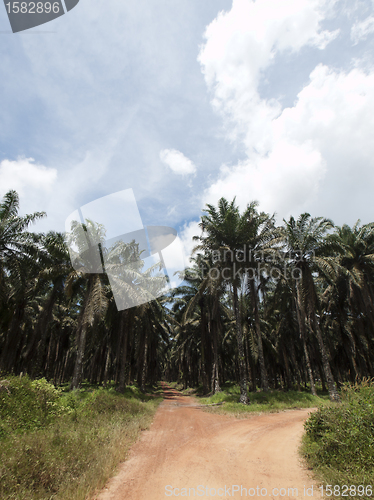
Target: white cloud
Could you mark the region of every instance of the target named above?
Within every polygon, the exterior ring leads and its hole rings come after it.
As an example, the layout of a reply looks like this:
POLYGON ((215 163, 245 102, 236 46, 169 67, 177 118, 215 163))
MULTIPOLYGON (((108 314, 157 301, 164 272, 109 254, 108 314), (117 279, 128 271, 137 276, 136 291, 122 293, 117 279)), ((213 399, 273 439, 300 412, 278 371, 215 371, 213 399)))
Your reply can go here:
POLYGON ((185 258, 183 244, 178 236, 169 246, 162 250, 162 254, 164 261, 170 280, 170 286, 174 288, 180 285, 183 279, 183 273, 186 267, 187 259, 185 258))
POLYGON ((310 74, 310 82, 298 95, 298 99, 294 107, 284 109, 280 116, 268 123, 272 139, 269 155, 258 155, 232 168, 222 167, 220 177, 205 193, 206 200, 214 202, 222 195, 230 199, 236 195, 241 207, 256 198, 264 210, 278 212, 282 217, 306 210, 329 210, 324 216, 349 218, 352 206, 362 204, 362 188, 372 190, 374 186, 374 144, 372 140, 372 131, 374 127, 374 75, 355 69, 348 73, 334 71, 321 64, 310 74))
POLYGON ((166 165, 175 173, 179 175, 185 175, 192 174, 196 173, 196 167, 190 159, 183 155, 180 151, 172 149, 165 149, 160 152, 160 158, 162 162, 166 165))
POLYGON ((213 92, 212 103, 216 110, 228 119, 231 139, 243 138, 249 154, 255 145, 256 152, 265 153, 269 150, 271 140, 268 127, 269 121, 277 117, 281 111, 279 103, 273 100, 261 100, 258 93, 258 88, 263 70, 271 65, 276 55, 287 51, 296 52, 306 45, 323 48, 338 35, 338 31, 330 32, 321 30, 321 23, 325 18, 328 5, 324 0, 285 0, 281 2, 272 0, 265 0, 254 2, 250 0, 234 0, 232 8, 229 12, 220 14, 207 28, 205 34, 206 42, 201 49, 199 58, 208 88, 213 92))
POLYGON ((299 145, 292 144, 285 140, 281 140, 275 146, 269 156, 255 160, 242 162, 232 169, 226 167, 222 168, 220 179, 209 188, 205 194, 205 202, 214 204, 222 195, 230 201, 235 197, 238 204, 243 208, 252 201, 256 200, 260 202, 260 207, 271 213, 275 212, 283 216, 296 207, 300 209, 316 194, 319 184, 325 173, 325 164, 319 152, 313 149, 310 143, 306 143, 299 145))
POLYGON ((190 265, 191 263, 189 259, 191 255, 193 249, 198 243, 197 241, 193 241, 193 237, 201 234, 201 230, 198 225, 200 221, 191 221, 185 224, 179 234, 180 239, 182 243, 184 251, 184 258, 186 265, 190 265))
POLYGON ((17 190, 20 200, 20 212, 24 214, 44 210, 48 217, 38 222, 32 229, 38 231, 46 231, 52 229, 56 231, 65 231, 65 219, 80 206, 97 198, 97 194, 90 195, 88 191, 91 183, 95 181, 105 187, 105 182, 111 181, 108 173, 108 166, 111 156, 110 148, 111 140, 106 143, 99 145, 96 149, 86 152, 82 158, 77 160, 67 169, 65 164, 61 161, 59 169, 35 163, 34 158, 20 158, 15 161, 6 159, 0 162, 0 198, 11 189, 17 190))
POLYGON ((234 0, 231 12, 219 14, 206 30, 206 43, 201 49, 199 58, 207 85, 212 94, 212 105, 223 116, 229 138, 244 146, 247 158, 232 166, 222 165, 217 179, 203 194, 203 203, 215 203, 222 195, 230 200, 235 197, 242 208, 253 200, 259 200, 261 209, 271 212, 277 212, 280 218, 306 211, 335 218, 341 223, 352 219, 352 205, 362 208, 364 201, 363 192, 369 193, 374 188, 374 143, 371 138, 374 125, 374 74, 357 68, 351 71, 333 70, 319 63, 310 75, 310 81, 299 93, 293 106, 283 109, 278 101, 261 98, 258 90, 264 70, 272 64, 276 56, 280 57, 284 51, 295 52, 307 45, 322 49, 337 36, 338 31, 328 32, 321 29, 322 21, 328 16, 331 3, 322 1, 293 1, 277 2, 270 0, 255 2, 248 0, 234 0))
POLYGON ((330 43, 338 37, 340 33, 340 29, 338 29, 331 32, 327 30, 323 31, 317 35, 317 36, 314 41, 315 46, 320 50, 324 50, 327 46, 330 43))
POLYGON ((6 159, 0 162, 0 199, 10 190, 16 190, 20 198, 20 213, 24 214, 39 211, 45 211, 46 208, 45 201, 54 195, 53 194, 57 181, 57 169, 34 163, 34 159, 30 158, 20 158, 14 161, 6 159))
POLYGON ((355 45, 356 44, 365 39, 369 34, 374 33, 374 16, 369 16, 363 21, 358 22, 353 25, 351 29, 351 38, 355 45))
POLYGON ((20 195, 24 195, 26 191, 32 190, 36 190, 40 192, 50 192, 57 178, 57 170, 52 168, 48 168, 42 165, 34 164, 34 158, 20 158, 15 161, 8 160, 6 159, 0 162, 0 196, 2 196, 8 191, 12 189, 16 190, 20 195))
POLYGON ((310 82, 298 95, 298 100, 294 108, 286 108, 278 119, 274 121, 273 128, 274 136, 278 139, 283 136, 291 137, 300 142, 311 139, 315 145, 327 154, 328 149, 334 148, 336 154, 342 150, 346 155, 349 150, 355 151, 355 155, 361 151, 360 156, 373 146, 370 140, 374 123, 374 73, 367 73, 357 68, 347 73, 331 70, 325 65, 319 64, 310 75, 310 82))

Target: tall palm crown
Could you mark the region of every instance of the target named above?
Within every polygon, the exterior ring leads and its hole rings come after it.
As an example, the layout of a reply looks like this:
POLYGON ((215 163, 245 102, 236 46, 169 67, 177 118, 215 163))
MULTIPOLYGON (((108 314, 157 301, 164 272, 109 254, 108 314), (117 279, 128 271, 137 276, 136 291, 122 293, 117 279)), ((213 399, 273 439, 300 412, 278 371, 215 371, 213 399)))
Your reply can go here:
POLYGON ((256 210, 257 202, 252 202, 241 216, 238 206, 235 203, 235 197, 230 204, 225 198, 221 198, 218 203, 218 209, 212 205, 207 204, 206 215, 202 216, 201 221, 199 225, 203 232, 203 236, 193 238, 196 240, 200 240, 201 244, 196 246, 195 250, 213 251, 215 250, 220 251, 221 255, 225 255, 224 250, 232 251, 228 260, 226 252, 226 260, 233 262, 237 257, 236 252, 241 252, 248 243, 255 235, 257 231, 257 219, 258 215, 256 210))
POLYGON ((299 270, 299 275, 295 274, 296 277, 300 277, 299 283, 306 301, 306 305, 313 308, 317 307, 318 300, 313 273, 316 272, 325 276, 330 275, 336 263, 336 259, 333 255, 333 252, 340 251, 340 246, 330 238, 328 231, 335 227, 333 223, 329 218, 317 217, 312 218, 310 214, 305 213, 300 215, 297 221, 292 217, 288 221, 284 220, 283 235, 283 240, 287 251, 286 258, 289 258, 290 264, 299 270))
POLYGON ((315 256, 319 254, 323 254, 329 243, 325 238, 327 232, 334 227, 333 222, 329 219, 321 217, 316 217, 312 218, 309 213, 302 213, 296 221, 294 217, 290 217, 289 222, 284 219, 285 229, 285 242, 289 251, 297 253, 301 260, 305 261, 309 261, 315 256))
MULTIPOLYGON (((3 200, 0 204, 0 267, 10 272, 15 272, 19 275, 19 259, 23 259, 26 256, 34 255, 38 249, 38 245, 39 237, 35 234, 27 231, 30 224, 45 216, 45 212, 37 212, 23 216, 18 215, 19 207, 19 197, 15 190, 11 190, 4 196, 3 200)), ((0 274, 0 281, 1 277, 2 271, 0 274)))
POLYGON ((350 279, 359 287, 363 286, 364 282, 364 275, 369 276, 373 276, 374 268, 374 223, 372 223, 360 226, 360 221, 359 219, 351 229, 347 224, 341 227, 337 226, 334 234, 331 235, 329 239, 339 245, 344 252, 341 261, 341 265, 348 271, 350 279))

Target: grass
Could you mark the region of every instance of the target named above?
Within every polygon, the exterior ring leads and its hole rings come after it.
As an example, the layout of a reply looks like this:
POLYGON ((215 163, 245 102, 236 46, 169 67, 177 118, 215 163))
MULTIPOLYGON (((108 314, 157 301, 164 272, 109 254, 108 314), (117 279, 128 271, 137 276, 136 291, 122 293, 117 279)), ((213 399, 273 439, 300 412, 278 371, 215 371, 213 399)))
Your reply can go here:
POLYGON ((183 392, 183 384, 178 382, 167 382, 167 385, 173 389, 183 392))
POLYGON ((206 411, 222 414, 229 414, 238 417, 244 417, 254 413, 275 412, 292 409, 303 408, 319 407, 330 404, 328 394, 322 394, 318 396, 313 396, 310 392, 304 391, 282 391, 276 390, 265 392, 249 392, 250 405, 239 404, 240 390, 239 386, 233 383, 226 383, 221 387, 222 392, 209 397, 199 397, 199 403, 204 404, 223 403, 222 406, 214 406, 205 408, 206 411))
POLYGON ((125 459, 129 448, 143 430, 149 426, 161 398, 142 394, 136 386, 126 388, 125 394, 118 394, 113 387, 106 389, 89 386, 71 393, 56 389, 45 380, 31 381, 27 377, 19 378, 11 377, 0 392, 0 500, 68 500, 82 500, 93 497, 94 493, 102 488, 109 477, 113 475, 119 463, 125 459))
POLYGON ((344 386, 341 392, 342 404, 331 407, 321 408, 310 417, 305 425, 305 434, 301 450, 309 466, 314 469, 317 477, 322 484, 336 486, 336 493, 343 493, 342 485, 365 485, 371 485, 373 492, 367 491, 362 495, 357 493, 345 495, 333 494, 334 498, 346 496, 359 496, 365 499, 372 498, 374 491, 374 380, 370 381, 367 380, 360 384, 344 386))

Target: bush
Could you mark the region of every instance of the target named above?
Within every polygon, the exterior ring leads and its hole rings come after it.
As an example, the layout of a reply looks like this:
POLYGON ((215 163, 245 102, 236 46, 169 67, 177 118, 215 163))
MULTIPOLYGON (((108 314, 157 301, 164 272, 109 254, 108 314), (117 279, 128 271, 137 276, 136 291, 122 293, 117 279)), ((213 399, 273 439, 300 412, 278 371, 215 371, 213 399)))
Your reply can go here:
POLYGON ((306 435, 304 439, 303 452, 310 465, 317 470, 324 481, 330 484, 374 485, 374 381, 365 381, 361 384, 345 385, 342 390, 342 402, 339 406, 321 408, 310 417, 305 424, 306 435))
POLYGON ((222 385, 222 391, 209 397, 198 398, 202 404, 225 403, 221 406, 216 406, 208 407, 206 411, 223 414, 233 414, 237 416, 244 416, 252 413, 269 412, 277 412, 287 409, 317 407, 326 404, 328 396, 313 396, 310 392, 288 391, 285 392, 276 390, 265 392, 249 392, 248 395, 250 402, 249 406, 239 403, 240 393, 240 386, 229 382, 222 385))
POLYGON ((93 493, 96 488, 101 488, 114 471, 118 463, 126 458, 127 451, 142 429, 147 428, 160 400, 154 398, 146 403, 139 400, 136 388, 127 391, 132 397, 122 395, 111 389, 80 390, 64 393, 44 380, 32 381, 25 377, 21 379, 12 377, 8 380, 7 389, 0 392, 0 416, 2 424, 5 418, 4 430, 0 450, 0 500, 16 499, 23 500, 43 500, 56 499, 83 500, 93 493))
POLYGON ((3 390, 0 391, 0 439, 16 432, 22 432, 42 427, 48 425, 56 416, 60 415, 69 410, 62 405, 60 400, 61 396, 61 390, 57 389, 51 384, 44 379, 31 381, 27 375, 21 378, 17 377, 11 377, 6 381, 2 381, 3 390))

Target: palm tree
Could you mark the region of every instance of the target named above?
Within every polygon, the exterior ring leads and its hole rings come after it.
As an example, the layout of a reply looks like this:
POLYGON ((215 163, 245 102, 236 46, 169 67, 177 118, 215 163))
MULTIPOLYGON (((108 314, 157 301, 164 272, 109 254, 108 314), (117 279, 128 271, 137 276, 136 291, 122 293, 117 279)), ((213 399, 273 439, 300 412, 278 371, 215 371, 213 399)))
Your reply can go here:
MULTIPOLYGON (((299 333, 297 312, 296 305, 294 298, 295 294, 293 288, 294 283, 285 275, 281 275, 280 280, 267 282, 269 289, 267 293, 267 307, 265 313, 265 321, 269 324, 271 332, 271 336, 277 355, 279 368, 283 368, 283 375, 288 389, 292 389, 294 380, 300 391, 300 364, 298 360, 302 359, 302 354, 297 352, 299 343, 298 338, 299 333)), ((303 347, 305 353, 306 344, 304 343, 303 347)))
POLYGON ((0 205, 0 281, 4 276, 4 270, 19 275, 18 258, 28 256, 35 256, 39 248, 37 243, 41 240, 38 235, 27 231, 29 225, 46 216, 46 212, 37 212, 23 216, 18 216, 19 204, 19 197, 16 191, 10 190, 4 197, 0 205))
POLYGON ((32 338, 22 355, 26 358, 32 354, 35 360, 31 371, 33 376, 37 376, 41 374, 42 361, 44 358, 46 347, 46 341, 53 315, 55 305, 58 300, 63 300, 65 281, 72 271, 71 263, 65 242, 64 234, 51 231, 41 238, 45 252, 43 254, 41 261, 41 270, 38 277, 39 282, 38 288, 42 290, 42 294, 38 319, 33 332, 32 338))
MULTIPOLYGON (((275 250, 275 246, 278 242, 279 238, 278 232, 275 227, 275 216, 270 216, 264 212, 258 213, 256 209, 259 204, 256 202, 252 202, 243 215, 246 219, 248 230, 248 245, 250 248, 251 256, 249 262, 249 267, 246 267, 246 278, 248 278, 248 270, 252 271, 247 282, 248 287, 251 298, 251 302, 254 319, 257 341, 258 356, 261 374, 261 386, 264 391, 268 391, 269 387, 268 376, 265 363, 263 351, 263 345, 259 312, 260 302, 259 293, 261 285, 261 276, 269 266, 275 250)), ((245 261, 245 256, 243 255, 245 261)))
POLYGON ((207 204, 206 215, 202 216, 200 224, 202 235, 194 238, 201 243, 195 247, 195 251, 202 250, 205 254, 212 256, 215 263, 215 276, 220 275, 230 283, 233 297, 233 305, 235 317, 240 378, 240 402, 249 405, 245 357, 242 327, 239 308, 238 291, 242 281, 242 260, 238 258, 238 252, 242 252, 251 237, 253 230, 250 217, 252 210, 250 205, 242 216, 235 204, 235 198, 230 204, 225 198, 221 198, 218 203, 218 210, 212 205, 207 204))
POLYGON ((357 350, 367 367, 364 371, 373 375, 373 369, 371 359, 373 344, 372 332, 374 328, 374 297, 373 293, 374 277, 374 224, 372 223, 361 226, 359 219, 351 229, 347 224, 336 228, 335 232, 328 237, 336 246, 339 251, 338 262, 334 267, 334 271, 329 280, 329 290, 325 291, 330 296, 329 309, 331 310, 334 305, 337 310, 336 319, 339 325, 342 339, 353 371, 357 377, 359 371, 354 354, 357 350))
POLYGON ((177 379, 182 381, 185 389, 197 385, 200 377, 203 384, 203 390, 204 394, 209 392, 205 353, 206 349, 206 322, 204 302, 200 300, 202 288, 201 286, 203 279, 200 268, 196 265, 196 259, 192 258, 195 263, 191 268, 184 269, 184 280, 186 284, 181 285, 172 291, 169 299, 172 303, 173 327, 174 332, 170 355, 170 364, 168 368, 169 373, 174 372, 177 379))
POLYGON ((72 296, 73 288, 78 282, 83 290, 83 295, 81 308, 76 330, 76 346, 77 348, 73 376, 71 383, 71 389, 75 389, 79 387, 81 381, 84 355, 88 330, 92 327, 95 321, 106 312, 108 306, 107 289, 103 279, 103 275, 98 272, 98 262, 94 261, 96 257, 95 252, 94 245, 90 244, 87 251, 87 243, 94 234, 94 240, 100 243, 104 243, 105 228, 87 219, 85 224, 81 225, 75 222, 72 223, 71 232, 67 236, 70 252, 74 262, 75 272, 71 273, 67 279, 65 285, 68 297, 72 296), (78 249, 77 253, 74 249, 78 249))
POLYGON ((46 215, 43 211, 23 216, 18 215, 19 207, 19 197, 15 190, 10 190, 4 197, 0 205, 0 307, 8 309, 7 320, 9 328, 3 340, 2 351, 0 362, 0 370, 12 366, 21 333, 21 325, 24 320, 25 309, 27 302, 31 297, 34 284, 36 270, 41 251, 40 236, 27 230, 29 225, 46 215), (10 297, 13 297, 11 308, 9 301, 10 297), (24 293, 27 287, 28 292, 24 293))
POLYGON ((183 324, 186 324, 187 320, 192 317, 198 307, 200 311, 202 371, 203 384, 204 392, 209 392, 209 386, 214 394, 221 391, 220 387, 219 364, 219 340, 221 335, 223 324, 223 318, 227 315, 223 301, 223 296, 227 293, 227 289, 224 278, 220 275, 216 278, 211 276, 210 269, 215 268, 212 260, 204 259, 204 264, 205 268, 203 273, 201 266, 203 262, 200 254, 195 260, 195 267, 187 271, 184 279, 194 285, 194 290, 187 303, 183 318, 183 324), (211 363, 207 363, 208 351, 213 351, 213 359, 211 363), (211 380, 209 384, 208 372, 210 369, 211 375, 211 380))
POLYGON ((326 238, 327 231, 334 227, 331 220, 320 217, 312 218, 307 212, 299 216, 297 221, 291 216, 288 222, 284 219, 284 240, 287 252, 289 252, 291 263, 298 272, 296 283, 296 299, 300 332, 304 345, 304 350, 312 391, 314 386, 314 382, 306 343, 306 329, 308 325, 313 329, 316 335, 322 359, 322 363, 330 397, 334 401, 339 401, 339 397, 331 370, 327 352, 323 339, 317 312, 319 308, 319 302, 315 282, 314 273, 323 273, 332 266, 330 257, 333 246, 326 238))

